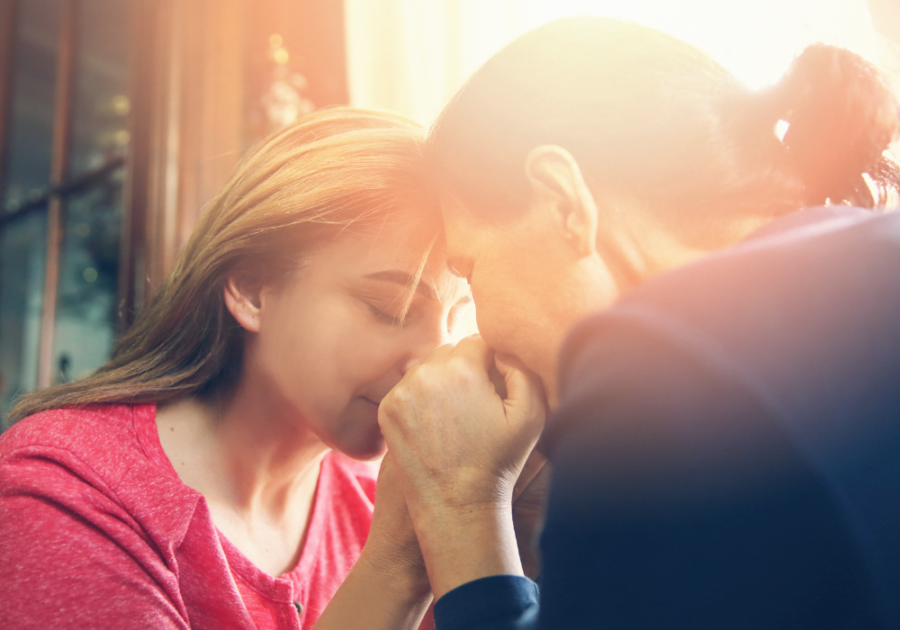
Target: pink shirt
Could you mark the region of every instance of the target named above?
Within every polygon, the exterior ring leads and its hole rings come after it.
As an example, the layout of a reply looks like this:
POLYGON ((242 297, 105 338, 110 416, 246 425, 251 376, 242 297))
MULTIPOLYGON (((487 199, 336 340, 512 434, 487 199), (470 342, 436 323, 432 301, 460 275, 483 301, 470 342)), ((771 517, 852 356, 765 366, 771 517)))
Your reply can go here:
POLYGON ((332 452, 324 458, 304 546, 296 568, 276 578, 262 572, 219 533, 213 523, 204 497, 181 482, 162 449, 155 422, 155 405, 108 405, 49 411, 22 420, 0 437, 0 620, 0 628, 214 629, 311 629, 358 557, 369 531, 376 482, 370 467, 332 452))

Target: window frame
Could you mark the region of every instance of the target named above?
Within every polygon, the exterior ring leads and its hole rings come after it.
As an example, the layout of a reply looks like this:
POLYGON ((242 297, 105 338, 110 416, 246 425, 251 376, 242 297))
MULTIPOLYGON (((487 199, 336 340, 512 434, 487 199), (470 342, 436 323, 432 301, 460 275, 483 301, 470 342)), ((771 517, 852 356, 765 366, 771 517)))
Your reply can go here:
MULTIPOLYGON (((101 185, 123 169, 127 179, 126 158, 121 156, 112 157, 100 166, 73 177, 69 175, 72 145, 72 133, 78 47, 78 0, 59 0, 60 13, 59 42, 56 64, 56 90, 54 106, 50 175, 46 186, 40 195, 28 199, 11 212, 4 207, 0 215, 0 230, 32 213, 45 211, 47 219, 45 269, 38 355, 37 386, 42 387, 52 386, 55 371, 54 348, 60 270, 67 202, 73 196, 101 185)), ((19 0, 0 0, 0 111, 0 199, 5 199, 12 104, 15 91, 14 74, 19 0)), ((125 276, 120 264, 118 302, 133 280, 125 276)), ((122 256, 131 247, 122 233, 122 256)), ((123 224, 127 224, 127 203, 122 203, 123 224)), ((117 326, 120 330, 124 323, 120 314, 117 326)))

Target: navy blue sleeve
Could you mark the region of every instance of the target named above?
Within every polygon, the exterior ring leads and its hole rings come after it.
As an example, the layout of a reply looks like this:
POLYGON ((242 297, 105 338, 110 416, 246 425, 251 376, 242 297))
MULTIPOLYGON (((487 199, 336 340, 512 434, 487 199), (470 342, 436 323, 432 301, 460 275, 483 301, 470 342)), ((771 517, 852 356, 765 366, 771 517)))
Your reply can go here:
POLYGON ((446 594, 435 603, 434 614, 436 630, 526 630, 533 627, 537 616, 539 595, 537 585, 527 578, 509 575, 499 575, 476 580, 463 585, 446 594))

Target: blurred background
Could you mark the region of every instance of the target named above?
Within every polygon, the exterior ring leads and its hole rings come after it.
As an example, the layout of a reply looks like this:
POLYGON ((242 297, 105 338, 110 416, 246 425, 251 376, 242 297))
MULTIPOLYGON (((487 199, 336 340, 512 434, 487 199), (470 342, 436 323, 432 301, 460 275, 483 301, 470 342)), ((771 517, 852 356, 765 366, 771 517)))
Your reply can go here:
POLYGON ((581 14, 610 15, 657 27, 702 47, 754 88, 776 81, 792 59, 808 42, 821 41, 846 46, 882 66, 895 81, 900 77, 900 58, 895 41, 900 41, 900 0, 414 0, 0 0, 0 420, 20 392, 85 376, 105 362, 116 339, 168 271, 202 209, 221 186, 241 154, 265 135, 316 108, 345 103, 399 111, 427 125, 466 77, 500 47, 526 30, 560 17, 581 14))

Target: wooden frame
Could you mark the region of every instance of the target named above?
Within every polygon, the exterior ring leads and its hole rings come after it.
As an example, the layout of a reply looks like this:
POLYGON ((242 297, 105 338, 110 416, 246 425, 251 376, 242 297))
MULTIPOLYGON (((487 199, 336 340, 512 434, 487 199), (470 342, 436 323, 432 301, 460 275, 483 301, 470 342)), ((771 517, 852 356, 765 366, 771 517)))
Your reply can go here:
POLYGON ((120 279, 121 324, 129 327, 135 313, 168 274, 202 210, 224 182, 239 157, 243 147, 243 2, 239 0, 134 0, 131 94, 132 98, 130 168, 126 183, 120 279))
MULTIPOLYGON (((130 326, 136 314, 172 268, 202 210, 217 193, 248 144, 256 139, 247 125, 248 111, 259 102, 262 87, 258 80, 261 64, 268 64, 266 45, 271 32, 284 32, 298 70, 309 78, 310 96, 318 106, 346 103, 347 95, 341 1, 306 2, 274 0, 133 0, 131 21, 129 144, 124 192, 118 297, 120 333, 130 326)), ((40 200, 32 200, 22 212, 46 203, 48 215, 47 257, 39 364, 39 384, 44 387, 52 382, 55 315, 65 211, 64 199, 74 186, 81 189, 86 182, 67 181, 71 144, 71 125, 79 0, 60 0, 62 10, 50 189, 40 200)), ((16 0, 0 0, 0 190, 12 78, 16 0)), ((122 162, 104 166, 102 176, 122 162)), ((13 218, 0 216, 0 225, 13 218)))
POLYGON ((244 0, 132 0, 134 8, 131 65, 131 142, 126 183, 120 281, 121 324, 125 328, 172 268, 203 209, 216 196, 248 144, 258 139, 246 123, 261 94, 260 79, 271 33, 283 32, 300 70, 309 78, 310 96, 318 107, 347 103, 342 1, 244 0))
MULTIPOLYGON (((80 8, 82 0, 59 0, 61 15, 57 59, 50 182, 40 198, 31 198, 10 214, 0 208, 0 230, 26 213, 47 211, 47 253, 38 356, 38 385, 45 388, 53 383, 56 315, 67 198, 76 191, 89 187, 125 166, 118 293, 120 334, 132 324, 135 315, 173 267, 203 209, 220 190, 243 151, 266 131, 265 125, 253 127, 248 121, 261 115, 261 96, 272 86, 274 65, 270 43, 276 33, 290 52, 290 71, 303 74, 308 88, 305 95, 318 107, 347 103, 342 0, 131 0, 131 49, 129 53, 129 143, 127 157, 111 159, 99 168, 69 179, 80 8)), ((4 185, 9 143, 19 0, 0 0, 0 201, 4 201, 4 185)))
MULTIPOLYGON (((71 127, 77 30, 77 0, 61 0, 60 42, 57 66, 56 101, 54 108, 53 137, 51 164, 51 188, 57 190, 62 186, 68 174, 71 149, 71 127)), ((59 194, 51 194, 48 203, 47 228, 47 252, 38 364, 38 387, 47 387, 52 384, 54 367, 53 354, 60 258, 63 239, 64 213, 64 198, 59 194)))
POLYGON ((8 148, 9 126, 11 117, 12 87, 15 47, 15 27, 17 20, 17 0, 0 0, 0 215, 5 209, 5 192, 6 164, 8 148))

